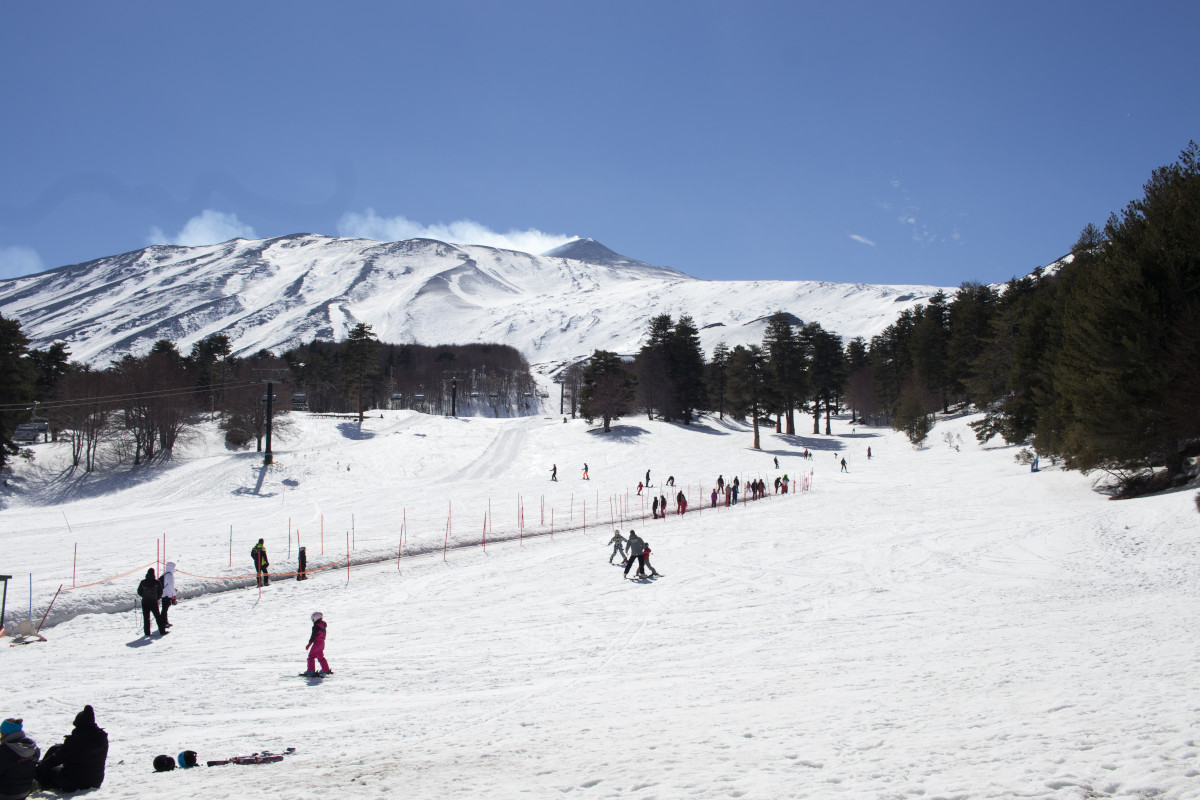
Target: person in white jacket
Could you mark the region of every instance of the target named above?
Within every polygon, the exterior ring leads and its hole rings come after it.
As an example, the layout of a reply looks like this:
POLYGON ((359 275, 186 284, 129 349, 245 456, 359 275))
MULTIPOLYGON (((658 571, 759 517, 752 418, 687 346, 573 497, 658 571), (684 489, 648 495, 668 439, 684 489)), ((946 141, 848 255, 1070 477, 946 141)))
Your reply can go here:
POLYGON ((164 629, 172 626, 168 621, 168 611, 170 607, 176 603, 175 572, 175 562, 167 562, 161 577, 162 587, 162 605, 161 612, 163 625, 164 629))

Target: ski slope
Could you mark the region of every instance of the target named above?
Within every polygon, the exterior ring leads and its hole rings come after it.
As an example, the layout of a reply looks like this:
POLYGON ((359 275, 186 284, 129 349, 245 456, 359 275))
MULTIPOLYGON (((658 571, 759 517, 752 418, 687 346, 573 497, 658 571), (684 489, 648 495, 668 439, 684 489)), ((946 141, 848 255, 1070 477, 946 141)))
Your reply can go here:
POLYGON ((9 574, 8 621, 30 615, 40 619, 59 584, 82 585, 133 570, 117 580, 61 593, 47 619, 46 642, 1 648, 0 714, 24 717, 26 730, 44 749, 69 732, 72 717, 88 702, 111 739, 107 781, 93 797, 754 798, 1200 798, 1196 612, 1200 610, 1194 491, 1112 503, 1083 476, 1049 467, 1036 475, 1014 461, 1016 448, 976 445, 965 417, 941 421, 920 451, 896 433, 835 420, 833 436, 763 434, 763 452, 754 452, 746 425, 708 417, 690 428, 629 416, 606 435, 558 416, 494 420, 384 412, 364 423, 296 414, 292 436, 276 443, 276 466, 264 470, 257 454, 227 452, 210 425, 166 466, 88 478, 69 475, 59 445, 37 445, 35 462, 20 465, 0 509, 0 571, 9 574), (164 537, 181 596, 170 637, 143 639, 133 591, 164 537), (773 478, 811 474, 811 491, 713 510, 706 499, 718 475, 773 478), (610 513, 650 541, 661 579, 629 581, 609 562, 610 513), (203 761, 292 746, 298 751, 281 763, 152 773, 153 756, 193 748, 203 761), (249 547, 262 536, 275 572, 293 569, 297 535, 321 571, 305 582, 277 578, 261 592, 247 579, 249 547), (704 510, 652 521, 634 490, 649 468, 656 490, 670 474, 704 510), (326 653, 336 675, 321 682, 298 677, 314 609, 329 623, 326 653))

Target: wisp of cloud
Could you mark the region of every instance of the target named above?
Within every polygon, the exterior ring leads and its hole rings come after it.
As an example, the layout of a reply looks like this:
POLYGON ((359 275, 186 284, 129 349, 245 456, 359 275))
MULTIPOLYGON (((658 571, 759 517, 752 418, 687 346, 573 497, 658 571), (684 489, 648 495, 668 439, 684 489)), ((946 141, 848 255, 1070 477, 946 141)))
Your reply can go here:
POLYGON ((460 220, 445 224, 426 225, 410 220, 403 216, 382 217, 369 207, 365 213, 347 212, 338 222, 338 232, 340 236, 386 241, 396 241, 415 238, 426 238, 464 245, 482 245, 528 253, 540 254, 580 237, 547 233, 533 229, 500 233, 472 220, 460 220))
POLYGON ((256 235, 252 227, 241 222, 235 214, 206 209, 200 214, 189 219, 179 233, 172 237, 157 227, 151 229, 148 239, 148 244, 173 244, 183 246, 199 246, 223 242, 236 238, 255 239, 256 235))

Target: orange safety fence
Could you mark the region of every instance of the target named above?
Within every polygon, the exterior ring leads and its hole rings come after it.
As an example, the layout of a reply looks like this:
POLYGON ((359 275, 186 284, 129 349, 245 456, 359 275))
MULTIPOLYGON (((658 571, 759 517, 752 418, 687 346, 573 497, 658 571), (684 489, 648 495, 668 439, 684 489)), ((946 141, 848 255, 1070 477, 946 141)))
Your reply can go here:
POLYGON ((86 584, 79 585, 66 588, 62 591, 71 591, 98 585, 112 581, 129 575, 142 569, 157 566, 157 562, 148 562, 148 563, 131 569, 125 572, 106 578, 86 584))
MULTIPOLYGON (((205 579, 220 580, 257 579, 258 574, 252 573, 241 575, 211 576, 192 573, 182 570, 177 567, 174 571, 178 574, 205 579)), ((345 567, 344 563, 350 556, 346 556, 323 566, 310 568, 306 568, 302 574, 306 575, 331 569, 345 567)), ((272 572, 268 571, 260 574, 265 574, 271 578, 283 578, 294 577, 302 573, 296 572, 272 572)), ((391 556, 386 557, 389 561, 391 556)))

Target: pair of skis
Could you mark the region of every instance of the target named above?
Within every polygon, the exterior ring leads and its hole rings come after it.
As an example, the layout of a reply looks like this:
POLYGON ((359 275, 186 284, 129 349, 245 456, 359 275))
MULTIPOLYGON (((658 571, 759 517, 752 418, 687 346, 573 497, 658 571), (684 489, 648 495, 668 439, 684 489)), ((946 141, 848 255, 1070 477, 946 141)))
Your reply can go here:
POLYGON ((266 751, 259 753, 254 753, 248 756, 236 756, 229 759, 219 760, 210 760, 205 763, 209 767, 232 764, 244 765, 274 763, 284 760, 285 756, 295 754, 295 747, 288 747, 283 754, 277 754, 266 751))

